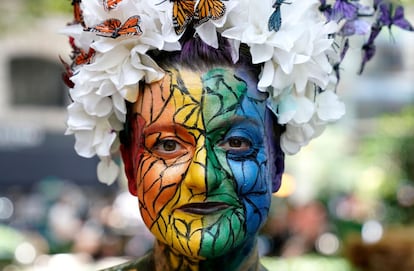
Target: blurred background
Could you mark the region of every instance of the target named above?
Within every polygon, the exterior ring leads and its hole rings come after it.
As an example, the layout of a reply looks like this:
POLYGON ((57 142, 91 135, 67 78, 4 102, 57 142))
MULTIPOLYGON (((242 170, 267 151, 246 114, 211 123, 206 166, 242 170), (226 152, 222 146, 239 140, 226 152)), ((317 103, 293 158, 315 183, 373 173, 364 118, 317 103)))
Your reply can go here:
MULTIPOLYGON (((384 31, 377 42, 377 56, 367 66, 363 76, 356 76, 359 66, 360 54, 356 49, 359 41, 354 41, 345 62, 341 67, 342 79, 338 92, 347 105, 347 115, 342 121, 328 127, 324 134, 296 155, 287 158, 287 166, 281 190, 274 195, 270 217, 260 236, 260 253, 264 256, 263 263, 271 270, 379 271, 384 270, 413 271, 414 267, 414 50, 414 34, 392 28, 392 32, 384 31)), ((15 0, 2 2, 0 8, 0 270, 8 271, 31 270, 96 270, 142 255, 151 248, 153 240, 141 221, 136 200, 128 193, 123 179, 108 188, 96 180, 96 159, 84 159, 77 156, 73 148, 74 140, 73 136, 64 136, 66 115, 65 108, 69 101, 68 92, 61 79, 62 67, 58 56, 68 60, 70 48, 66 37, 57 33, 72 18, 70 0, 15 0)), ((406 16, 414 23, 414 3, 407 1, 406 16)))

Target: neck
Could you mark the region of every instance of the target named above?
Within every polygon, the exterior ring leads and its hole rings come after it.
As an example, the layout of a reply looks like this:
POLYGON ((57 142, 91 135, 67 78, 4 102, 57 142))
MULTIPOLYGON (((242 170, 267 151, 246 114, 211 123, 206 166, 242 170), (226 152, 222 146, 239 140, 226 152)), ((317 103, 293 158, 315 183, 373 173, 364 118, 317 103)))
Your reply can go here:
POLYGON ((229 253, 220 257, 206 260, 202 260, 189 258, 180 254, 174 253, 169 247, 162 243, 157 241, 154 247, 154 253, 155 271, 205 271, 214 270, 237 271, 254 271, 265 270, 260 264, 256 244, 256 238, 249 242, 248 242, 243 246, 235 249, 229 253))

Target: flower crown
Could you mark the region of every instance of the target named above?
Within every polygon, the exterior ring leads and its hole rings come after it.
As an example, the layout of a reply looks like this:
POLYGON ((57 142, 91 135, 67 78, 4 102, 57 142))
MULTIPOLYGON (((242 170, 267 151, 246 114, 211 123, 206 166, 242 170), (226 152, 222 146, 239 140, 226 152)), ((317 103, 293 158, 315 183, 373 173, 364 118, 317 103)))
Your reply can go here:
POLYGON ((232 47, 233 61, 237 63, 240 43, 244 43, 249 46, 253 64, 262 64, 262 71, 259 76, 258 90, 270 93, 267 104, 278 118, 278 122, 287 127, 281 138, 281 147, 286 154, 293 154, 322 132, 327 123, 338 119, 345 114, 345 107, 335 93, 339 78, 339 66, 349 47, 348 37, 355 35, 367 35, 368 39, 362 47, 363 54, 360 72, 375 53, 374 40, 383 27, 397 26, 413 32, 413 28, 404 17, 404 8, 393 0, 373 0, 372 6, 364 6, 357 0, 264 0, 258 1, 238 0, 109 0, 72 0, 75 20, 62 31, 70 37, 72 52, 70 65, 61 60, 67 69, 63 76, 70 89, 70 95, 73 101, 68 107, 67 134, 75 134, 75 151, 84 158, 98 155, 101 160, 97 168, 98 180, 110 184, 118 177, 119 169, 112 157, 119 147, 119 134, 126 120, 126 102, 136 102, 138 94, 138 82, 143 81, 149 83, 159 80, 164 76, 164 71, 146 54, 150 50, 176 51, 181 49, 179 39, 187 27, 192 27, 197 35, 208 45, 217 48, 218 44, 217 33, 228 39, 232 47))

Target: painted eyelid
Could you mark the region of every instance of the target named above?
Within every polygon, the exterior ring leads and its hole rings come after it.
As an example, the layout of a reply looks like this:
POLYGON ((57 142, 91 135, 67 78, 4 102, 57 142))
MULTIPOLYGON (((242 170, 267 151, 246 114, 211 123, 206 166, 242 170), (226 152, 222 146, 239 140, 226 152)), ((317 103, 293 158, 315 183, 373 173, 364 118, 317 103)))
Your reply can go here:
POLYGON ((154 147, 156 145, 165 140, 172 140, 176 141, 183 146, 187 148, 192 147, 194 147, 195 143, 194 137, 189 134, 183 134, 182 132, 178 131, 172 132, 174 131, 168 131, 164 132, 159 132, 145 135, 145 146, 150 149, 154 147))

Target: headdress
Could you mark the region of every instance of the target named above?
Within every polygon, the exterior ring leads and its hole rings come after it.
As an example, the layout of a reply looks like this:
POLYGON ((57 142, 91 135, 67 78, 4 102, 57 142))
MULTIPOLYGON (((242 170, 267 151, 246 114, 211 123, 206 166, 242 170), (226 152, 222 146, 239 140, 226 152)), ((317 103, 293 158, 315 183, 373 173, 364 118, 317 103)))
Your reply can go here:
POLYGON ((64 80, 69 85, 72 102, 68 107, 67 134, 74 134, 76 139, 75 149, 79 155, 86 157, 99 156, 98 179, 105 183, 112 183, 118 175, 119 169, 112 157, 119 147, 119 132, 123 129, 127 111, 126 102, 137 101, 139 81, 149 83, 162 79, 164 72, 148 54, 150 50, 176 51, 181 49, 180 38, 187 28, 194 28, 195 34, 211 47, 218 47, 217 33, 228 39, 232 49, 232 57, 235 64, 238 60, 240 44, 245 44, 249 47, 253 64, 262 64, 262 70, 259 76, 258 89, 269 93, 267 105, 277 117, 279 123, 287 128, 281 137, 281 147, 286 154, 293 154, 322 132, 327 123, 337 120, 345 114, 345 107, 336 94, 336 89, 339 79, 339 66, 349 47, 349 37, 355 35, 367 35, 367 41, 362 47, 362 60, 360 72, 375 53, 374 41, 381 29, 395 25, 407 30, 413 31, 412 27, 404 17, 404 8, 393 0, 373 0, 372 5, 364 5, 355 0, 179 0, 72 0, 76 19, 62 31, 70 37, 72 64, 65 64, 64 80))

